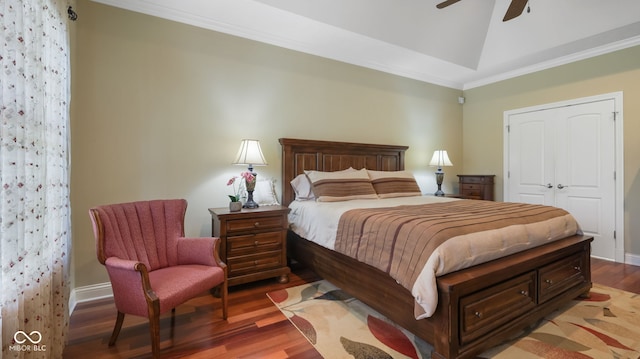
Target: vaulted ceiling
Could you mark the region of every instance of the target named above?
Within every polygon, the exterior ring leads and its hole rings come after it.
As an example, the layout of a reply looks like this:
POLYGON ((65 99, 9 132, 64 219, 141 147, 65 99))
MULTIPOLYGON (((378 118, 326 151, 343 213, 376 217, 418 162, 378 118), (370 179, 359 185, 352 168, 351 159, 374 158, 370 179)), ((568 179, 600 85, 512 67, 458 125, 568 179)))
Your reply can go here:
POLYGON ((502 21, 512 0, 461 0, 440 10, 435 6, 445 0, 140 0, 92 0, 97 2, 193 25, 266 43, 452 88, 467 89, 640 44, 640 0, 530 0, 522 14, 512 20, 502 21))

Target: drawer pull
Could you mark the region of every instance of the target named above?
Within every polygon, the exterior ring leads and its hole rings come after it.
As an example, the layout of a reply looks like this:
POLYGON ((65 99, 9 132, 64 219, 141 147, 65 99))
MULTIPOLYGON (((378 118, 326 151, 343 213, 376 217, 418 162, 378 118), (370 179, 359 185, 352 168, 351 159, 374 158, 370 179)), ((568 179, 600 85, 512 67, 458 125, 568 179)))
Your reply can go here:
POLYGON ((255 226, 256 228, 260 226, 260 223, 259 222, 255 222, 254 224, 254 228, 255 226))
POLYGON ((482 313, 476 311, 474 314, 477 318, 481 318, 482 317, 482 313))
POLYGON ((258 246, 259 244, 258 240, 257 242, 256 240, 254 243, 255 246, 258 246))
POLYGON ((581 267, 579 266, 574 266, 574 270, 579 271, 581 271, 581 267))
POLYGON ((522 290, 521 289, 520 294, 524 296, 528 296, 528 294, 529 294, 527 290, 522 290))
POLYGON ((545 282, 546 283, 550 285, 554 284, 552 283, 554 282, 550 279, 546 279, 545 282))

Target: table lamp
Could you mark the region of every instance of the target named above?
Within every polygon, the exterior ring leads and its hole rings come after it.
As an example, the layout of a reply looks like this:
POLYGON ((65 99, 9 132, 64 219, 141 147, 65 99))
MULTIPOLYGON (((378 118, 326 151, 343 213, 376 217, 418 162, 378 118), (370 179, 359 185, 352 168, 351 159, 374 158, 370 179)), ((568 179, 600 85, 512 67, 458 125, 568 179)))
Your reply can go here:
POLYGON ((254 181, 251 183, 245 181, 248 196, 247 201, 243 206, 245 208, 258 208, 259 206, 253 199, 253 192, 255 188, 256 178, 257 174, 253 172, 253 166, 263 166, 268 164, 264 157, 258 140, 250 139, 243 139, 233 164, 238 165, 248 165, 248 170, 254 177, 254 181))
POLYGON ((442 169, 443 166, 453 166, 449 158, 446 150, 435 150, 429 165, 438 167, 437 171, 435 172, 436 176, 436 180, 438 189, 434 194, 436 196, 443 196, 445 195, 441 188, 444 176, 444 173, 442 169))

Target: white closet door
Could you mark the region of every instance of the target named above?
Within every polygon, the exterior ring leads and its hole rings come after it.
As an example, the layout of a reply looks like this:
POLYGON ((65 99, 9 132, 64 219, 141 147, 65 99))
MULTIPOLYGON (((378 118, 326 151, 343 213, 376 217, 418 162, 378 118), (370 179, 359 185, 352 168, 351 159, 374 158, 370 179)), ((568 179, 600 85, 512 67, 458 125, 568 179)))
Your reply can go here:
POLYGON ((552 205, 565 209, 575 216, 585 233, 594 237, 592 252, 594 256, 615 260, 615 132, 614 113, 615 109, 613 100, 604 100, 570 106, 520 113, 509 115, 508 152, 507 201, 552 205))
POLYGON ((556 199, 556 206, 566 209, 576 217, 585 233, 594 236, 592 252, 595 256, 615 260, 615 140, 614 104, 613 99, 562 108, 558 109, 557 119, 559 128, 557 128, 559 146, 556 155, 555 195, 556 199))
POLYGON ((511 115, 509 119, 509 165, 508 192, 509 196, 505 200, 516 202, 547 205, 555 205, 554 182, 554 143, 553 132, 547 121, 555 110, 542 110, 511 115))

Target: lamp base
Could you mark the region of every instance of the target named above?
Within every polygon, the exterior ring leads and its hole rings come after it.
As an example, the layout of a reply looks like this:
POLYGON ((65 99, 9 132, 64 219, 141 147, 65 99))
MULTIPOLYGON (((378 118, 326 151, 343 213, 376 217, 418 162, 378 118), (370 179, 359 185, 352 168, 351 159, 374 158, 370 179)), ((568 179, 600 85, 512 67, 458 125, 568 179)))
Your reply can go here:
POLYGON ((253 209, 254 208, 258 208, 259 206, 253 199, 253 190, 247 190, 248 196, 247 202, 243 205, 243 208, 253 209))
POLYGON ((435 172, 436 177, 437 187, 438 188, 436 192, 434 194, 435 196, 439 196, 444 197, 445 195, 441 188, 443 182, 444 172, 443 173, 440 167, 436 173, 435 172))

